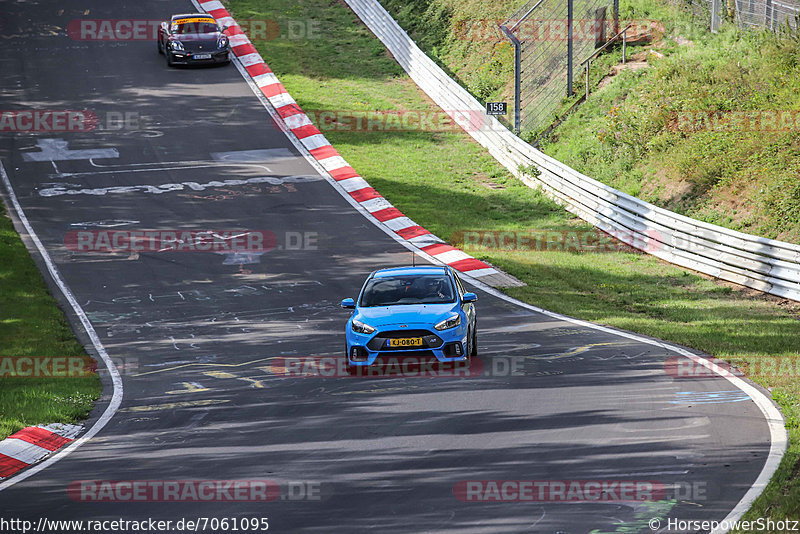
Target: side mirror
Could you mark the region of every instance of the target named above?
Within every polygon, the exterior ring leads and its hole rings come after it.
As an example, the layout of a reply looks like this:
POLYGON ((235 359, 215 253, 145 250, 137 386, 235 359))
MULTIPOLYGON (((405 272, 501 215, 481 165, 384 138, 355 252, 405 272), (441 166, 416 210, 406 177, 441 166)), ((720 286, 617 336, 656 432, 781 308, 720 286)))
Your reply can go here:
POLYGON ((341 301, 341 307, 345 309, 354 309, 355 307, 355 303, 354 299, 350 298, 346 298, 341 301))
POLYGON ((226 31, 231 27, 227 25, 225 26, 224 26, 220 29, 220 33, 224 33, 226 31))
POLYGON ((469 303, 474 302, 478 300, 478 296, 474 293, 470 292, 465 292, 462 298, 462 302, 465 303, 469 303))

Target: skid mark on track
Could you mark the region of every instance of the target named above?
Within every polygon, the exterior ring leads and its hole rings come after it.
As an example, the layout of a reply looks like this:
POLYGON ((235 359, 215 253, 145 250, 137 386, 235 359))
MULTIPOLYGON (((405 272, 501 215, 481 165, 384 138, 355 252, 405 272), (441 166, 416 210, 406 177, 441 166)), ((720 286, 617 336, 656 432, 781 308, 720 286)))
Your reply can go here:
POLYGON ((166 392, 166 394, 174 395, 192 393, 196 393, 209 391, 210 389, 205 387, 201 384, 197 382, 182 382, 181 384, 185 389, 178 389, 166 392))
POLYGON ((183 408, 187 408, 208 406, 224 404, 231 401, 227 399, 208 399, 204 400, 190 401, 148 405, 134 406, 121 409, 118 412, 127 412, 134 413, 158 411, 165 411, 183 408))

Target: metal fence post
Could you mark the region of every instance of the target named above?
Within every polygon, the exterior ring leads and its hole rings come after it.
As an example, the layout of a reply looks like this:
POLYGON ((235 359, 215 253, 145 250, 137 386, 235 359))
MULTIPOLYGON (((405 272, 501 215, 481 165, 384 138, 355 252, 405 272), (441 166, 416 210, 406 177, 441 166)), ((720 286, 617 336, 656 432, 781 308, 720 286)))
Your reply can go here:
POLYGON ((500 28, 503 33, 512 43, 514 47, 515 61, 515 65, 514 69, 515 75, 515 81, 514 96, 515 100, 514 119, 515 134, 520 135, 521 99, 521 44, 518 38, 505 26, 500 26, 500 28))
POLYGON ((568 54, 567 63, 567 96, 571 96, 573 92, 573 7, 573 0, 567 0, 568 13, 567 28, 567 56, 568 54))
POLYGON ((622 34, 622 64, 624 65, 626 62, 626 55, 627 37, 626 39, 627 27, 626 29, 622 34))
POLYGON ((590 65, 591 61, 587 61, 585 64, 586 65, 585 72, 585 99, 588 100, 589 94, 590 84, 589 80, 590 72, 590 65))
POLYGON ((719 14, 720 10, 719 0, 712 0, 711 5, 711 25, 710 29, 713 33, 717 33, 719 29, 720 25, 720 18, 719 14))
POLYGON ((515 57, 515 119, 514 117, 515 124, 515 131, 518 136, 520 133, 521 99, 521 48, 519 40, 514 39, 515 57))
POLYGON ((765 5, 765 24, 770 30, 774 30, 773 25, 773 7, 772 0, 766 0, 765 5))

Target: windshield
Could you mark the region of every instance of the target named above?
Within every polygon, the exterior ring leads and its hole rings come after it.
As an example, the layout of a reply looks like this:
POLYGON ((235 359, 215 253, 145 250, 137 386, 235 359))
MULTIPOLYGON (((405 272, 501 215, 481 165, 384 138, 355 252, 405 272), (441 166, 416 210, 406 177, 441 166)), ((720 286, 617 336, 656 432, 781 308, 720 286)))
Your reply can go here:
POLYGON ((190 34, 196 34, 215 33, 219 30, 216 24, 213 20, 207 19, 178 19, 172 23, 171 31, 175 34, 185 35, 190 34))
POLYGON ((455 292, 449 277, 443 274, 432 274, 430 275, 413 275, 378 277, 370 279, 361 297, 360 306, 365 307, 418 304, 442 304, 455 302, 455 292))

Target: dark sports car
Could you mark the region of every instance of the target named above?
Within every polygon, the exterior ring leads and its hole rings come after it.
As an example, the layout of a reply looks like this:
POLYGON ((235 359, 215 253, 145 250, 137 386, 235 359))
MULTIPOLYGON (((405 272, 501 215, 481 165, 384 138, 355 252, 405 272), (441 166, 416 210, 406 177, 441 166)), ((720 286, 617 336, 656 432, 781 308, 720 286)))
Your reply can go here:
POLYGON ((227 28, 220 28, 215 19, 205 14, 184 14, 173 16, 169 22, 162 22, 158 31, 158 52, 166 55, 168 66, 183 64, 199 64, 230 63, 230 44, 227 36, 223 33, 227 28))

